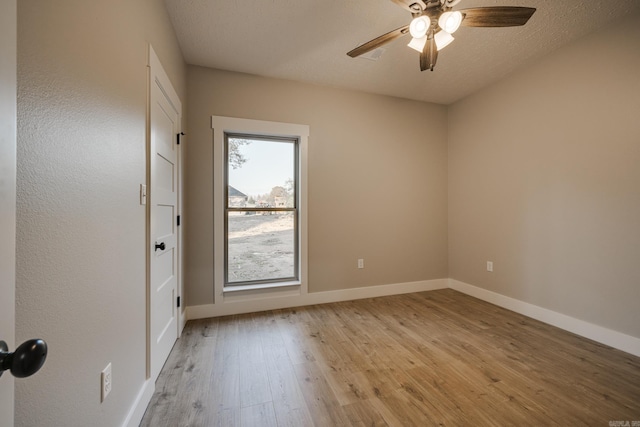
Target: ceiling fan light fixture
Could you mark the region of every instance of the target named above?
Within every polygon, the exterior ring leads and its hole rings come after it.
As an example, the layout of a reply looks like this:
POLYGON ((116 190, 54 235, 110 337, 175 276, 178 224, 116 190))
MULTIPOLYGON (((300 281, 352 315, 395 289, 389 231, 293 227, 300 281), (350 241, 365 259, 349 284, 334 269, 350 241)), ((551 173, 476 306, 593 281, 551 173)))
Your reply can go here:
POLYGON ((449 33, 443 30, 435 34, 434 38, 435 40, 436 47, 438 51, 442 49, 454 41, 454 37, 449 33))
POLYGON ((409 29, 410 33, 413 38, 418 39, 425 37, 429 28, 430 28, 431 22, 429 16, 423 15, 415 18, 411 21, 409 29))
POLYGON ((427 36, 425 35, 424 37, 420 38, 413 38, 407 46, 421 53, 422 53, 425 45, 427 41, 427 36))
POLYGON ((452 35, 460 26, 463 18, 461 11, 449 11, 442 13, 438 20, 438 24, 442 30, 452 35))
POLYGON ((349 51, 347 55, 353 58, 361 56, 409 33, 413 37, 407 46, 420 52, 420 70, 425 71, 429 68, 432 72, 437 60, 438 52, 454 40, 453 34, 461 25, 464 20, 465 27, 514 27, 526 24, 537 8, 513 6, 491 6, 467 8, 457 12, 451 9, 462 0, 391 0, 396 4, 408 10, 412 16, 410 23, 383 34, 349 51))

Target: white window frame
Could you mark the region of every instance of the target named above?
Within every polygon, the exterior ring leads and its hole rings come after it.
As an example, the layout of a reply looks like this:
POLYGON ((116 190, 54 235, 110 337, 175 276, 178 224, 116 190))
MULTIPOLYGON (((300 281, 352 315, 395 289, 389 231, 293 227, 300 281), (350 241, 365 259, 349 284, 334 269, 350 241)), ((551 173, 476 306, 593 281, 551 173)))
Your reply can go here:
POLYGON ((218 116, 212 116, 213 142, 213 184, 214 260, 214 304, 278 296, 288 297, 308 294, 307 276, 308 253, 307 244, 308 239, 307 218, 307 154, 309 126, 305 125, 218 116), (225 287, 225 242, 224 235, 226 166, 225 145, 225 137, 227 133, 273 137, 294 138, 298 140, 298 174, 299 196, 298 239, 299 279, 295 281, 255 284, 244 286, 233 285, 225 287))

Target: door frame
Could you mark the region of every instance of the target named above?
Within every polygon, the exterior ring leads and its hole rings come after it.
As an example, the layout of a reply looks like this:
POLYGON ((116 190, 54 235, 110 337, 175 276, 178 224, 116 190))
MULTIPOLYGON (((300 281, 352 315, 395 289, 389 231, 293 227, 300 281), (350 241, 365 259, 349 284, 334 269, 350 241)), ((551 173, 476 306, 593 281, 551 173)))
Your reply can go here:
MULTIPOLYGON (((15 350, 15 310, 16 210, 17 133, 17 0, 8 0, 0 3, 0 201, 0 270, 0 339, 6 342, 10 351, 15 350)), ((10 372, 5 372, 0 379, 0 423, 14 424, 14 379, 10 372)))
MULTIPOLYGON (((178 133, 182 133, 182 104, 172 84, 151 44, 148 46, 147 79, 147 109, 146 132, 146 182, 147 194, 152 194, 151 181, 151 134, 151 90, 154 78, 158 78, 161 82, 164 89, 170 89, 171 93, 166 96, 176 99, 178 114, 178 133)), ((151 204, 147 200, 145 212, 146 238, 146 339, 146 378, 155 380, 157 378, 151 378, 152 345, 151 326, 151 258, 154 254, 151 250, 154 243, 151 231, 151 204)), ((177 263, 176 280, 177 296, 181 301, 181 305, 177 312, 177 337, 180 337, 186 321, 185 308, 183 297, 183 285, 182 274, 183 270, 182 259, 182 226, 178 226, 176 240, 177 263)), ((183 158, 182 151, 184 144, 184 138, 181 134, 180 143, 177 147, 177 210, 176 214, 182 218, 182 206, 183 158)))

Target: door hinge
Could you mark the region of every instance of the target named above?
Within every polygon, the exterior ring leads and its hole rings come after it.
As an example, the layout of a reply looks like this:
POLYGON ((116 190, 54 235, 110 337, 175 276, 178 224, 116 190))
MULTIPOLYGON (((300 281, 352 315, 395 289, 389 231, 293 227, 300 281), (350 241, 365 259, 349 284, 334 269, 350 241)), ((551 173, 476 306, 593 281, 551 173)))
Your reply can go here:
POLYGON ((181 298, 179 295, 177 298, 177 307, 180 308, 181 306, 181 298))
POLYGON ((183 132, 181 132, 177 134, 177 144, 180 145, 181 140, 181 136, 183 136, 186 134, 183 132))
POLYGON ((179 214, 177 217, 177 226, 180 226, 181 224, 181 218, 179 214))

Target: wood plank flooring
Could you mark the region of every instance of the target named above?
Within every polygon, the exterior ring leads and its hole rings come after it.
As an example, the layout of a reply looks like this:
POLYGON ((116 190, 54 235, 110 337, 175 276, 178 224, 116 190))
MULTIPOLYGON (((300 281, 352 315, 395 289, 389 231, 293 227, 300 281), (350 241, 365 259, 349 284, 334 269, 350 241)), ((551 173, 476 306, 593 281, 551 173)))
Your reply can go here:
POLYGON ((200 426, 418 426, 440 425, 509 426, 583 425, 608 426, 610 421, 640 421, 640 358, 594 342, 451 290, 435 291, 193 321, 188 323, 157 380, 156 391, 140 425, 153 427, 200 426))

